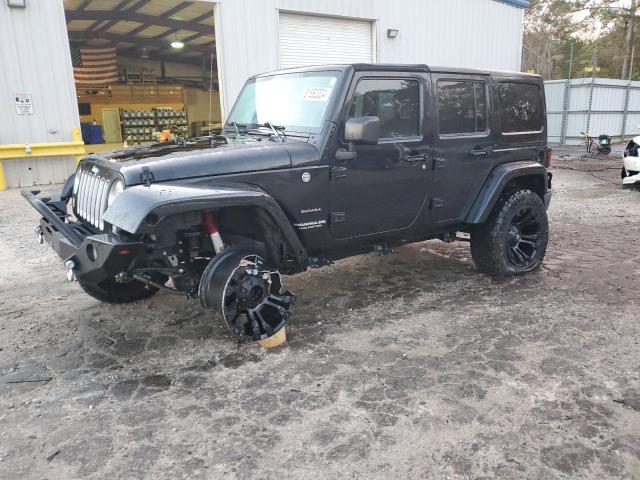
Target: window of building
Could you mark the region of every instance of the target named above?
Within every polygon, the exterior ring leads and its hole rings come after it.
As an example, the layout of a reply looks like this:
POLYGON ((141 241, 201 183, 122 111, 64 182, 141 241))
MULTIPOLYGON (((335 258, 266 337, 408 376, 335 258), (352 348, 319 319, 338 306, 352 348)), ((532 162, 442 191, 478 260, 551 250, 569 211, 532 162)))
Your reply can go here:
POLYGON ((364 79, 358 82, 348 117, 367 116, 377 116, 380 120, 380 138, 420 137, 420 111, 421 99, 419 81, 407 79, 364 79))
POLYGON ((502 133, 517 133, 538 132, 543 129, 544 119, 544 109, 542 103, 542 98, 539 85, 533 84, 521 83, 513 82, 501 82, 499 86, 499 95, 501 126, 502 133))
POLYGON ((439 121, 439 135, 455 135, 484 134, 488 132, 487 119, 487 108, 486 85, 483 81, 459 80, 439 80, 437 84, 437 94, 439 121))

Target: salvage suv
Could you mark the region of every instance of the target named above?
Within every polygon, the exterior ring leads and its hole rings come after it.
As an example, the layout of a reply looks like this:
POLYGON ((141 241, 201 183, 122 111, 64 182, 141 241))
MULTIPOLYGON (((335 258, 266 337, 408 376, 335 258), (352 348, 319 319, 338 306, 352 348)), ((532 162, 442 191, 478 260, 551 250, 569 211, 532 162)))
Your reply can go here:
POLYGON ((477 270, 495 276, 522 274, 536 269, 542 263, 548 240, 547 207, 551 198, 550 150, 547 145, 544 92, 541 78, 533 75, 409 65, 356 64, 300 68, 259 75, 248 80, 229 115, 221 134, 85 156, 64 186, 59 198, 42 198, 37 190, 23 190, 23 195, 43 217, 36 230, 41 242, 46 240, 64 261, 69 279, 76 279, 85 292, 103 302, 122 303, 143 299, 163 288, 198 299, 203 307, 219 314, 232 332, 245 339, 263 339, 276 333, 287 322, 295 296, 283 288, 281 274, 294 274, 345 257, 375 251, 385 255, 395 246, 432 239, 469 241, 477 270))

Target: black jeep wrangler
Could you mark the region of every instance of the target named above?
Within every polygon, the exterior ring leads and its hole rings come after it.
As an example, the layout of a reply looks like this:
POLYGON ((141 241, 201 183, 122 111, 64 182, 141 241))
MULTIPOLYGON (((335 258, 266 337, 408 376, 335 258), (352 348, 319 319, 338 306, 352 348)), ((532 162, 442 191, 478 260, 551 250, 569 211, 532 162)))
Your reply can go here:
POLYGON ((410 65, 353 65, 305 67, 261 75, 249 79, 241 92, 220 135, 128 148, 106 154, 86 156, 65 184, 59 199, 39 198, 39 191, 25 190, 22 194, 43 217, 36 231, 41 241, 46 240, 64 261, 70 281, 75 278, 88 294, 104 302, 121 303, 144 299, 162 288, 182 292, 221 315, 229 329, 245 339, 263 339, 277 332, 287 320, 295 297, 283 288, 280 273, 292 274, 342 258, 370 251, 387 252, 394 246, 436 238, 445 241, 470 238, 471 254, 479 271, 498 276, 526 273, 541 265, 549 239, 546 211, 551 195, 543 83, 539 76, 410 65))

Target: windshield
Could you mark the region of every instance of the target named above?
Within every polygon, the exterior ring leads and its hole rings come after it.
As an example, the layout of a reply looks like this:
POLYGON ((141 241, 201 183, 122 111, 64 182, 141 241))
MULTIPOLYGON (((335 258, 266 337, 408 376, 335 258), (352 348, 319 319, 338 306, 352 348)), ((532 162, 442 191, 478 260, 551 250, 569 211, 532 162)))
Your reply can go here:
POLYGON ((319 133, 331 98, 341 72, 325 71, 274 75, 250 80, 243 88, 226 123, 230 125, 234 122, 239 125, 250 127, 268 122, 272 124, 285 127, 287 131, 314 133, 319 133))

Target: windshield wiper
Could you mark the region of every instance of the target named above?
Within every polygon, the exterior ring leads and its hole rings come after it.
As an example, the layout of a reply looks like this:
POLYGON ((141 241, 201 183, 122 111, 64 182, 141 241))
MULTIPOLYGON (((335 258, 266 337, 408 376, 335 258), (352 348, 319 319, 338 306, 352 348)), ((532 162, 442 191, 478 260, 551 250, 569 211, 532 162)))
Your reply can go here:
MULTIPOLYGON (((231 122, 231 124, 236 130, 236 140, 240 140, 240 128, 238 128, 238 124, 235 122, 231 122)), ((246 129, 248 127, 245 125, 242 126, 246 129)))
POLYGON ((262 124, 257 124, 257 127, 262 127, 269 128, 273 134, 274 139, 280 142, 284 142, 286 138, 284 132, 286 128, 285 126, 275 125, 270 122, 265 122, 262 124))

